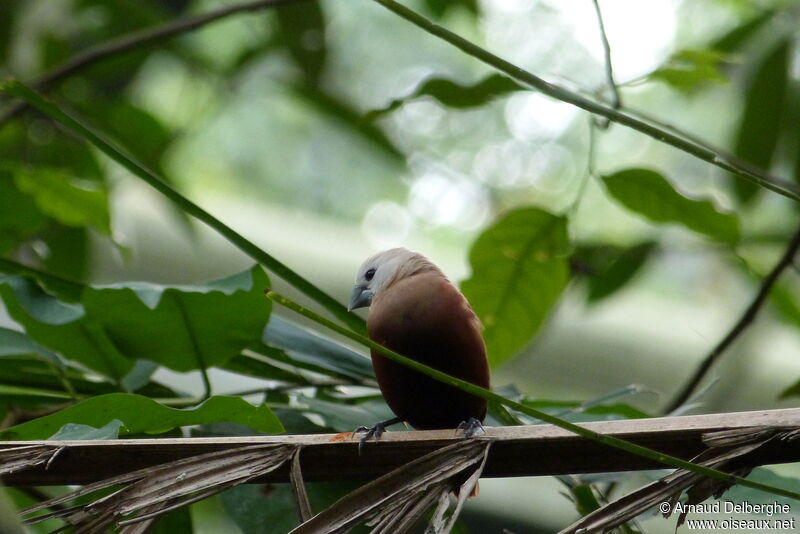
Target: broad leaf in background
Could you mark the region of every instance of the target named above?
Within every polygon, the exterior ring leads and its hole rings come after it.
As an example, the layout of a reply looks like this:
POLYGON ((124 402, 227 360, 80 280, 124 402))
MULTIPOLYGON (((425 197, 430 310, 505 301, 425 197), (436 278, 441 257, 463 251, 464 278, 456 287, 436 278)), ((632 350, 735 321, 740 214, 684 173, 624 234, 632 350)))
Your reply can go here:
MULTIPOLYGON (((725 493, 725 500, 738 503, 745 502, 752 505, 759 504, 771 504, 777 502, 786 504, 793 511, 789 513, 794 515, 794 508, 798 503, 786 497, 773 495, 740 485, 735 485, 725 493)), ((756 467, 747 478, 749 480, 787 489, 791 491, 800 491, 800 479, 796 477, 789 477, 780 475, 771 468, 767 467, 756 467)), ((767 510, 761 510, 762 518, 767 512, 767 510)), ((779 519, 785 519, 786 516, 782 517, 778 514, 776 514, 779 519)))
POLYGON ((32 280, 18 276, 0 277, 0 293, 12 318, 21 324, 33 340, 106 376, 119 380, 130 372, 136 359, 146 359, 180 371, 188 371, 220 365, 260 339, 271 309, 270 301, 263 296, 263 289, 269 286, 267 275, 259 266, 230 277, 198 286, 166 287, 143 283, 95 288, 88 285, 84 290, 81 303, 69 303, 58 300, 45 292, 32 280))
POLYGON ((87 318, 82 304, 63 302, 48 294, 33 280, 19 276, 0 276, 0 295, 10 316, 23 327, 32 340, 61 354, 66 358, 83 364, 89 368, 113 379, 121 379, 133 366, 133 360, 124 357, 116 348, 101 325, 87 318))
MULTIPOLYGON (((747 87, 743 112, 735 142, 734 153, 746 161, 766 170, 770 168, 778 146, 782 131, 782 120, 786 112, 791 40, 786 38, 766 55, 751 76, 747 87)), ((740 200, 747 201, 753 198, 760 189, 753 183, 733 177, 735 190, 740 200)))
POLYGON ((573 254, 571 259, 573 269, 576 274, 584 275, 589 285, 588 301, 593 303, 605 298, 622 288, 638 273, 656 248, 655 242, 646 242, 630 247, 624 248, 611 245, 587 245, 578 247, 573 254))
POLYGON ((302 71, 306 84, 313 86, 319 85, 319 80, 324 68, 326 59, 325 26, 325 18, 319 2, 315 0, 298 3, 293 3, 279 6, 274 9, 277 16, 280 41, 286 45, 294 61, 302 71))
MULTIPOLYGON (((309 364, 313 366, 312 370, 328 371, 344 377, 361 380, 366 379, 374 379, 374 372, 369 358, 347 346, 279 316, 273 316, 270 320, 264 333, 264 344, 280 349, 296 364, 309 364)), ((276 358, 280 356, 273 354, 276 358)))
POLYGON ((650 79, 662 82, 682 92, 689 93, 708 85, 727 83, 728 79, 722 72, 721 67, 727 58, 726 54, 716 50, 682 49, 673 54, 664 65, 649 75, 650 79))
POLYGON ((238 354, 241 350, 259 340, 270 313, 270 301, 264 297, 263 290, 271 284, 262 267, 256 266, 249 270, 226 278, 201 285, 168 287, 142 283, 86 288, 83 301, 88 319, 102 326, 115 347, 128 358, 147 359, 175 370, 184 372, 219 365, 238 354))
POLYGON ((238 397, 215 396, 190 409, 172 409, 144 396, 124 393, 114 393, 90 398, 56 413, 17 425, 0 432, 0 440, 25 440, 46 439, 55 434, 67 423, 78 424, 101 428, 116 419, 122 422, 121 434, 159 434, 178 427, 218 422, 233 422, 245 425, 258 432, 274 434, 284 432, 281 423, 266 405, 255 406, 238 397))
POLYGON ((430 12, 437 18, 442 18, 449 9, 456 7, 461 7, 473 16, 476 16, 480 14, 479 4, 478 0, 425 0, 425 5, 430 12))
POLYGON ((535 335, 568 282, 569 272, 567 258, 569 243, 567 232, 566 219, 535 208, 524 208, 510 212, 480 235, 470 250, 469 257, 472 273, 470 278, 462 282, 461 288, 484 326, 484 338, 486 342, 490 364, 496 366, 511 358, 535 335))
POLYGON ((94 427, 89 425, 70 423, 65 424, 61 429, 48 439, 51 440, 101 440, 116 439, 124 425, 120 420, 114 419, 107 424, 99 428, 94 427))
POLYGON ((709 200, 693 200, 681 195, 660 173, 646 169, 628 169, 602 177, 609 194, 629 210, 645 217, 654 223, 678 223, 698 233, 729 244, 735 244, 740 236, 738 219, 735 214, 719 212, 709 200))
POLYGON ((507 76, 497 74, 493 74, 472 85, 462 85, 447 79, 439 78, 434 78, 426 80, 410 95, 392 101, 384 108, 372 111, 366 115, 365 120, 373 120, 400 107, 411 100, 424 96, 432 97, 445 106, 458 109, 465 109, 479 107, 494 99, 512 92, 526 90, 526 88, 507 76))
POLYGON ((43 228, 47 221, 47 217, 40 211, 31 197, 18 189, 14 181, 14 176, 10 171, 0 170, 0 254, 4 254, 13 250, 17 245, 43 228))
POLYGON ((39 238, 45 246, 41 253, 38 247, 32 249, 40 260, 42 268, 51 274, 73 280, 85 280, 88 274, 90 260, 89 231, 84 227, 71 227, 58 224, 51 224, 45 231, 41 233, 39 238))
MULTIPOLYGON (((296 501, 293 495, 291 484, 242 484, 222 493, 221 498, 227 512, 245 534, 284 534, 299 524, 296 501)), ((326 509, 340 498, 357 488, 357 484, 346 482, 305 483, 312 509, 316 512, 326 509)), ((370 532, 360 526, 347 531, 355 533, 370 532)))
POLYGON ((67 226, 79 227, 89 225, 98 231, 108 235, 111 233, 107 196, 102 184, 96 181, 84 181, 76 179, 69 174, 59 170, 40 167, 34 170, 15 172, 15 179, 18 189, 32 197, 41 212, 67 226))

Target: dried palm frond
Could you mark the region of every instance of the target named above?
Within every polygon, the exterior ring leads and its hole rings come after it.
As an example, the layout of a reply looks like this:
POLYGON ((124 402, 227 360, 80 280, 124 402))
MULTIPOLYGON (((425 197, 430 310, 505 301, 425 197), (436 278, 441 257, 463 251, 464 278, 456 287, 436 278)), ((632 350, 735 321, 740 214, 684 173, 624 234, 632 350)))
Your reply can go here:
MULTIPOLYGON (((557 534, 594 533, 604 533, 636 517, 650 508, 664 502, 670 502, 670 511, 687 488, 688 504, 699 503, 712 496, 719 498, 732 484, 684 470, 678 469, 672 473, 594 511, 562 530, 557 534)), ((703 435, 703 441, 709 448, 693 458, 691 462, 739 476, 747 476, 754 466, 745 464, 741 461, 743 456, 774 440, 795 440, 800 438, 800 431, 769 427, 748 427, 716 432, 703 435)), ((683 523, 684 514, 680 515, 678 526, 683 523)))
POLYGON ((344 533, 357 524, 365 522, 373 527, 372 534, 403 533, 410 529, 438 502, 437 508, 427 531, 438 534, 447 534, 454 524, 465 500, 475 486, 485 464, 491 441, 482 439, 471 439, 456 443, 430 453, 367 484, 345 496, 330 507, 294 529, 290 534, 329 534, 344 533), (448 522, 445 518, 451 494, 458 487, 460 496, 456 508, 448 522))
POLYGON ((123 475, 88 485, 62 496, 41 503, 20 512, 24 515, 118 484, 128 484, 123 488, 84 506, 74 507, 30 519, 29 523, 59 516, 72 526, 76 534, 89 534, 105 532, 115 524, 122 526, 121 532, 128 534, 144 532, 151 522, 167 512, 211 496, 231 487, 248 481, 274 470, 291 458, 296 448, 292 445, 263 444, 204 454, 123 475))
POLYGON ((5 475, 24 470, 43 464, 47 464, 59 454, 62 449, 46 445, 33 445, 29 446, 0 450, 0 476, 5 475))

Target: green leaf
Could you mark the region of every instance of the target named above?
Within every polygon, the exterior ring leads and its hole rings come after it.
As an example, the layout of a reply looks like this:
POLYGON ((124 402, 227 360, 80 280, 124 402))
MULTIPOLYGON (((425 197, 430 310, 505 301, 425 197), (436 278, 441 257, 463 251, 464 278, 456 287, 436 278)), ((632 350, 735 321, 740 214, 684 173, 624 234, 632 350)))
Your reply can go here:
POLYGON ((148 530, 148 534, 162 534, 189 533, 196 532, 193 528, 192 518, 189 505, 172 511, 159 517, 155 525, 148 530))
MULTIPOLYGON (((725 500, 738 503, 746 502, 752 505, 759 504, 771 504, 777 502, 788 505, 793 515, 798 502, 786 497, 773 495, 751 488, 739 485, 735 485, 725 493, 725 500)), ((772 469, 763 467, 756 467, 747 478, 748 480, 786 489, 793 491, 800 491, 800 478, 780 475, 772 469)), ((777 519, 790 519, 787 517, 778 515, 777 519)), ((766 509, 761 512, 766 514, 766 509)))
POLYGON ((655 242, 647 242, 627 248, 617 247, 608 245, 586 246, 579 247, 573 254, 572 259, 573 269, 580 273, 585 274, 589 286, 588 301, 594 303, 609 296, 629 283, 644 265, 656 247, 655 242))
POLYGON ((782 391, 778 397, 780 399, 785 399, 791 397, 796 397, 800 396, 800 379, 799 379, 789 387, 782 391))
POLYGON ((58 367, 64 368, 64 362, 58 355, 36 343, 25 334, 21 332, 2 327, 0 327, 0 357, 26 355, 37 355, 58 367))
POLYGON ((0 170, 0 254, 12 251, 21 243, 42 229, 47 221, 47 217, 41 212, 32 198, 19 190, 15 184, 13 174, 7 171, 0 170))
POLYGON ((441 19, 451 8, 459 6, 472 15, 476 16, 480 14, 479 4, 477 0, 425 0, 425 4, 427 8, 437 19, 441 19))
POLYGON ((629 210, 645 217, 654 223, 678 223, 698 233, 729 244, 735 244, 740 238, 738 218, 734 214, 719 212, 710 201, 689 199, 681 194, 659 173, 646 169, 627 169, 614 174, 602 177, 608 193, 629 210))
POLYGON ((309 382, 301 373, 294 370, 281 367, 277 365, 262 353, 252 353, 248 352, 237 355, 226 362, 221 367, 227 371, 247 376, 269 380, 274 380, 288 383, 303 384, 309 382))
POLYGON ((124 393, 114 393, 90 398, 56 413, 17 425, 0 432, 0 440, 26 440, 45 439, 53 435, 67 423, 87 425, 99 428, 116 419, 122 422, 121 435, 146 433, 159 434, 182 426, 221 422, 236 422, 263 433, 279 433, 284 431, 280 422, 266 405, 254 406, 238 397, 214 396, 194 408, 181 410, 167 407, 147 397, 124 393))
POLYGON ((445 106, 458 109, 466 109, 479 107, 499 97, 509 93, 527 89, 511 79, 501 74, 493 74, 472 85, 462 85, 446 79, 436 78, 427 80, 408 96, 394 100, 385 107, 371 112, 366 115, 365 119, 371 121, 385 114, 395 110, 411 100, 424 96, 432 97, 445 106))
MULTIPOLYGON (((310 364, 310 369, 324 374, 328 371, 340 376, 356 379, 374 379, 374 371, 369 358, 347 346, 279 316, 272 316, 264 333, 264 343, 282 350, 288 357, 288 363, 299 365, 310 364)), ((280 358, 280 354, 270 353, 272 357, 280 358)))
MULTIPOLYGON (((296 502, 290 484, 242 484, 220 494, 226 512, 244 534, 282 534, 288 532, 299 524, 296 508, 296 502)), ((306 483, 306 489, 313 510, 320 511, 329 507, 340 498, 357 488, 357 484, 346 482, 327 482, 323 483, 306 483)), ((357 526, 347 531, 357 534, 369 531, 357 526)))
POLYGON ((79 302, 85 285, 79 282, 55 276, 50 273, 41 271, 8 259, 0 258, 0 273, 12 275, 19 275, 34 279, 51 294, 69 302, 79 302))
POLYGON ((99 440, 116 439, 124 425, 121 421, 114 419, 107 424, 99 428, 82 424, 68 423, 61 427, 49 440, 99 440))
POLYGON ((277 16, 279 28, 279 38, 288 48, 293 59, 303 72, 306 83, 311 86, 317 86, 326 61, 325 31, 325 18, 319 2, 315 0, 311 0, 300 4, 288 4, 279 6, 274 9, 277 16))
POLYGON ((72 175, 58 170, 38 167, 29 171, 20 171, 16 173, 15 180, 18 188, 32 197, 41 211, 64 225, 76 227, 89 225, 108 236, 111 232, 106 191, 96 182, 75 179, 72 175))
POLYGON ((303 395, 298 395, 297 400, 298 407, 305 411, 315 413, 323 417, 326 427, 341 431, 353 431, 358 427, 371 425, 378 421, 386 420, 392 417, 391 411, 383 401, 377 402, 369 402, 356 405, 351 405, 338 402, 331 402, 303 395))
POLYGON ((0 294, 10 316, 23 327, 28 335, 38 343, 54 351, 61 353, 64 357, 81 363, 105 376, 120 380, 133 367, 133 361, 122 356, 109 339, 101 325, 87 318, 82 304, 61 301, 47 293, 31 279, 18 276, 1 276, 0 281, 0 294))
POLYGON ((460 286, 484 326, 484 336, 491 365, 496 366, 511 358, 536 334, 568 282, 568 267, 566 256, 569 246, 566 219, 535 208, 524 208, 509 213, 481 234, 471 248, 469 256, 473 275, 460 286))
POLYGON ((85 287, 80 304, 63 302, 46 293, 34 282, 24 277, 14 276, 0 277, 0 293, 12 317, 23 326, 33 340, 65 356, 105 375, 119 380, 128 375, 137 359, 146 359, 183 372, 220 365, 260 339, 271 309, 271 302, 263 296, 263 289, 269 286, 269 281, 262 268, 256 267, 225 279, 194 286, 166 287, 142 283, 126 286, 85 287))
MULTIPOLYGON (((71 227, 58 224, 53 224, 44 231, 40 237, 46 248, 45 253, 39 255, 42 266, 48 273, 71 280, 84 280, 88 273, 91 252, 89 244, 89 234, 86 227, 71 227)), ((45 287, 53 287, 52 284, 45 287)))
POLYGON ((83 298, 87 319, 101 326, 114 346, 128 358, 149 360, 181 372, 221 365, 247 347, 260 339, 270 314, 271 304, 262 293, 271 283, 261 266, 255 266, 249 270, 226 278, 201 285, 168 287, 142 283, 86 288, 83 298))
MULTIPOLYGON (((762 60, 751 77, 747 87, 743 112, 735 142, 734 153, 743 159, 763 169, 769 169, 779 143, 782 117, 787 113, 786 107, 788 84, 790 53, 792 45, 789 38, 783 40, 762 60)), ((759 188, 750 182, 735 178, 734 186, 740 200, 747 201, 754 197, 759 188)))
POLYGON ((728 79, 723 73, 721 69, 728 55, 714 50, 685 49, 677 52, 670 57, 664 65, 649 75, 650 79, 662 82, 682 92, 690 93, 706 85, 727 83, 728 79))
POLYGON ((789 284, 778 281, 773 287, 770 293, 770 301, 773 306, 778 312, 781 318, 788 323, 800 328, 800 296, 789 284))

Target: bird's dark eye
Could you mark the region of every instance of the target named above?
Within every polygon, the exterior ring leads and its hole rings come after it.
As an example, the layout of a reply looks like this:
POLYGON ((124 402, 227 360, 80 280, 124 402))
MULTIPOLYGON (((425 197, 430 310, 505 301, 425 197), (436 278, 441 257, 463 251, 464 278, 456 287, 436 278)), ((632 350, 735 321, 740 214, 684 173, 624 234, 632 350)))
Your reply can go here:
POLYGON ((371 281, 373 278, 375 274, 376 270, 375 268, 370 268, 372 269, 367 270, 365 274, 365 278, 367 281, 371 281))

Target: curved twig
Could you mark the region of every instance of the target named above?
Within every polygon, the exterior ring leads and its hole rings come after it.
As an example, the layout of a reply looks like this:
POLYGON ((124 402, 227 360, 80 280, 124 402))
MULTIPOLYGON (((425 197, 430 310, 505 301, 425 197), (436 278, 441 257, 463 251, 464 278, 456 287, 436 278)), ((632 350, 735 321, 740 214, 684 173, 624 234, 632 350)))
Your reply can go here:
POLYGON ((798 229, 788 244, 783 255, 778 262, 763 280, 759 289, 753 300, 732 328, 718 344, 713 348, 680 391, 667 407, 666 412, 672 412, 686 402, 709 369, 720 357, 724 352, 743 332, 753 321, 766 300, 773 286, 784 270, 792 265, 795 256, 800 246, 800 229, 798 229))
MULTIPOLYGON (((248 12, 295 2, 300 0, 258 0, 228 6, 202 14, 177 20, 155 27, 133 32, 92 47, 76 55, 49 72, 29 85, 40 91, 47 91, 64 79, 105 59, 156 43, 196 29, 234 14, 248 12)), ((20 113, 30 105, 26 101, 16 103, 0 114, 0 126, 20 113)))
MULTIPOLYGON (((599 0, 593 0, 593 4, 595 10, 604 51, 604 64, 607 81, 611 94, 611 104, 614 109, 621 109, 622 102, 619 90, 614 78, 613 71, 610 44, 607 35, 599 3, 599 0)), ((606 118, 599 126, 604 129, 610 125, 610 121, 606 118)))

